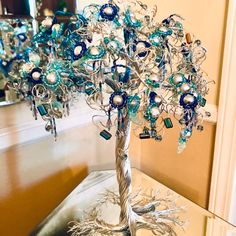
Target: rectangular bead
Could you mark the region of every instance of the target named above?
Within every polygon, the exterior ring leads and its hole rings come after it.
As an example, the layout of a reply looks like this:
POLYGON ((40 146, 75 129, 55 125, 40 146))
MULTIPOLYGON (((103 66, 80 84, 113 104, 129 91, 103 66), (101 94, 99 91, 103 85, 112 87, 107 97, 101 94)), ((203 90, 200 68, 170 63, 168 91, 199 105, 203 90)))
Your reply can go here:
POLYGON ((40 115, 43 116, 47 115, 48 113, 44 105, 40 105, 36 107, 38 108, 37 109, 40 115))
POLYGON ((148 133, 140 133, 139 136, 140 139, 150 139, 150 134, 148 133))
POLYGON ((165 117, 164 122, 165 127, 169 129, 169 128, 173 128, 173 124, 170 118, 166 118, 165 117))
POLYGON ((200 104, 203 108, 206 104, 206 99, 204 98, 202 98, 200 102, 200 104))
POLYGON ((104 138, 105 140, 109 140, 112 136, 108 131, 104 130, 100 132, 100 136, 104 138))

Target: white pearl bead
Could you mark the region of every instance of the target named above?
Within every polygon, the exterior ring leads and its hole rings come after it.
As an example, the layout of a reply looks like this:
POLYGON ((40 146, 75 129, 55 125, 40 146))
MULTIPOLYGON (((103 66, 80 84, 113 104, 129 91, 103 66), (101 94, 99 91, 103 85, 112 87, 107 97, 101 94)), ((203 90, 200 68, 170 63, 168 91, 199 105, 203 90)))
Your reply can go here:
POLYGON ((178 74, 174 75, 173 79, 173 83, 176 85, 178 85, 178 84, 183 82, 183 76, 181 74, 178 74))
POLYGON ((113 10, 112 7, 107 7, 104 9, 104 13, 108 15, 112 15, 113 14, 113 10))
POLYGON ((136 106, 137 105, 137 101, 133 100, 132 100, 130 104, 133 106, 136 106))
POLYGON ((156 36, 156 37, 153 38, 153 40, 155 43, 159 43, 160 42, 160 38, 156 36))
POLYGON ((80 46, 76 46, 74 50, 74 55, 77 56, 81 53, 82 49, 82 47, 80 46))
POLYGON ((95 56, 99 54, 100 52, 98 48, 96 47, 92 47, 90 50, 90 54, 95 56))
POLYGON ((60 28, 60 25, 59 24, 55 24, 52 26, 52 30, 54 30, 58 32, 60 28))
POLYGON ((154 81, 158 81, 158 77, 157 74, 151 74, 149 77, 150 80, 154 81))
POLYGON ((162 101, 161 97, 157 96, 154 98, 155 104, 156 102, 158 106, 159 105, 163 102, 162 101))
POLYGON ((42 21, 42 25, 45 27, 50 28, 52 25, 53 19, 49 17, 47 18, 46 19, 42 21))
POLYGON ((163 26, 162 25, 159 29, 159 31, 160 31, 164 33, 168 32, 167 31, 167 28, 163 26))
POLYGON ((185 104, 192 104, 194 101, 194 97, 191 95, 189 94, 185 96, 183 100, 185 104))
POLYGON ((52 84, 54 84, 56 81, 56 76, 54 72, 51 73, 46 76, 48 77, 46 77, 48 82, 52 84))
POLYGON ((19 35, 19 37, 22 41, 24 38, 24 36, 23 35, 19 35))
POLYGON ((146 48, 145 43, 143 42, 139 42, 136 46, 138 51, 140 51, 146 48))
POLYGON ((37 71, 36 71, 32 73, 32 78, 36 81, 38 81, 40 77, 40 73, 37 71))
POLYGON ((160 115, 160 112, 158 108, 156 107, 151 108, 151 112, 150 110, 152 116, 156 118, 157 117, 160 115))
POLYGON ((182 92, 188 92, 190 90, 190 86, 186 83, 182 84, 180 88, 182 92))
POLYGON ((119 106, 120 105, 123 103, 123 97, 119 95, 115 95, 117 96, 114 96, 113 101, 114 104, 119 106))

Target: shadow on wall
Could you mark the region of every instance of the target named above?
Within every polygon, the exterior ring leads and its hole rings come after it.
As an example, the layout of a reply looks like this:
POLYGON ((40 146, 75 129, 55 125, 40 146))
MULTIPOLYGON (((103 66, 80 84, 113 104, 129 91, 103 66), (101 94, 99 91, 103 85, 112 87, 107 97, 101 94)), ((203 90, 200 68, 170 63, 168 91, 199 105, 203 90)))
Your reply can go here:
MULTIPOLYGON (((16 165, 14 155, 11 159, 10 156, 7 160, 9 167, 9 171, 11 168, 10 177, 11 191, 4 198, 0 198, 0 207, 1 211, 0 222, 0 235, 9 236, 15 235, 19 236, 28 235, 33 229, 37 225, 72 191, 88 174, 87 166, 84 163, 73 167, 73 171, 71 168, 66 168, 50 176, 34 185, 24 188, 20 188, 17 176, 17 172, 12 171, 12 166, 16 165)), ((41 171, 44 171, 42 167, 41 171)))

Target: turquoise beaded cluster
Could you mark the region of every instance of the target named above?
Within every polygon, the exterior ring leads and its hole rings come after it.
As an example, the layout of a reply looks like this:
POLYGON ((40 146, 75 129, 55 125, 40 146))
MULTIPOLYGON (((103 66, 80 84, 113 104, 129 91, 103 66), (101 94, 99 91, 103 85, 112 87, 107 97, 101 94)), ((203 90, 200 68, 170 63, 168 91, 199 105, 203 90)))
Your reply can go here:
MULTIPOLYGON (((132 121, 144 130, 139 134, 141 139, 152 138, 161 141, 165 129, 171 129, 175 123, 171 120, 176 119, 181 128, 179 139, 179 152, 183 150, 195 127, 200 127, 201 108, 206 105, 206 96, 208 92, 207 79, 201 67, 206 57, 206 51, 200 41, 184 31, 179 15, 170 15, 161 22, 155 22, 156 8, 151 9, 146 5, 138 1, 131 4, 117 4, 111 0, 105 4, 91 4, 78 14, 58 12, 52 17, 48 17, 41 23, 39 32, 35 35, 25 53, 28 57, 24 57, 24 63, 21 68, 21 78, 18 82, 18 90, 31 104, 35 116, 39 113, 46 122, 46 130, 56 133, 55 120, 60 118, 69 113, 70 103, 77 100, 78 95, 84 95, 90 107, 102 110, 107 117, 107 123, 100 135, 107 140, 111 138, 109 132, 111 125, 115 125, 119 134, 123 132, 126 115, 132 121), (115 114, 116 118, 113 124, 112 118, 115 114)), ((23 36, 19 34, 19 39, 24 40, 23 36)), ((0 47, 1 52, 4 47, 0 47)))

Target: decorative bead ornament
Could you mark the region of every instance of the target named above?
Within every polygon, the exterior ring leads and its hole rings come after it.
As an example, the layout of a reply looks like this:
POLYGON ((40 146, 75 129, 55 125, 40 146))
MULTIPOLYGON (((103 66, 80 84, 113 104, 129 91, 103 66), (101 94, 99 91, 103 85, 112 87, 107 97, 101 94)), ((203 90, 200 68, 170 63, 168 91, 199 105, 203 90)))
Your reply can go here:
MULTIPOLYGON (((69 114, 71 104, 78 99, 79 94, 85 96, 87 104, 92 108, 101 110, 107 118, 106 124, 102 128, 100 136, 107 140, 111 138, 109 131, 112 126, 116 126, 116 166, 120 197, 119 201, 121 209, 120 224, 112 226, 96 218, 96 233, 113 235, 114 231, 119 233, 124 231, 131 236, 135 236, 137 227, 150 229, 154 235, 165 234, 169 230, 169 235, 175 235, 174 229, 165 221, 167 216, 169 222, 180 222, 174 214, 153 214, 158 204, 153 202, 150 209, 144 204, 137 208, 132 206, 131 191, 131 173, 128 155, 130 123, 132 121, 141 128, 140 139, 147 139, 151 138, 159 142, 164 138, 164 131, 172 128, 174 122, 170 119, 176 119, 181 127, 178 140, 178 152, 182 152, 192 135, 194 129, 202 130, 202 119, 206 114, 202 107, 206 106, 206 96, 209 92, 207 77, 201 66, 206 57, 206 50, 199 39, 195 39, 191 34, 185 33, 180 16, 174 14, 169 16, 161 22, 156 22, 157 7, 150 8, 145 4, 139 1, 130 1, 110 0, 106 5, 92 4, 85 7, 81 14, 64 13, 60 12, 67 19, 61 20, 56 13, 53 18, 49 17, 42 21, 39 32, 34 36, 29 47, 23 52, 24 63, 21 67, 20 76, 12 78, 11 84, 30 103, 35 119, 39 113, 46 123, 45 128, 56 136, 56 120, 69 114), (115 114, 116 119, 112 119, 115 114)), ((94 222, 88 217, 88 225, 79 222, 72 227, 73 235, 82 235, 85 231, 87 235, 94 235, 94 222)), ((6 68, 9 64, 3 54, 1 66, 6 68)), ((21 32, 18 36, 19 43, 24 43, 25 39, 21 32)))

